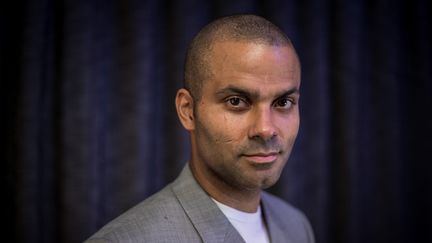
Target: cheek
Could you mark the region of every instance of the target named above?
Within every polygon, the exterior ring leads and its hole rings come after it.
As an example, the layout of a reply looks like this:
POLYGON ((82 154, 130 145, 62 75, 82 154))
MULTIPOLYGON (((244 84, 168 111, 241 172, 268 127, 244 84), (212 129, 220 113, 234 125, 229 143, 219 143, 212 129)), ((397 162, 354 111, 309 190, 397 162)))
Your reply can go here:
POLYGON ((241 121, 230 116, 225 113, 217 112, 211 113, 213 112, 207 112, 210 114, 214 114, 214 115, 207 117, 205 121, 203 121, 207 126, 209 134, 214 140, 215 143, 222 144, 227 144, 231 146, 238 143, 242 141, 242 130, 240 125, 241 121))
POLYGON ((287 140, 291 141, 296 139, 298 133, 300 121, 298 116, 296 115, 292 116, 291 116, 285 119, 280 120, 279 126, 282 137, 286 140, 287 140))

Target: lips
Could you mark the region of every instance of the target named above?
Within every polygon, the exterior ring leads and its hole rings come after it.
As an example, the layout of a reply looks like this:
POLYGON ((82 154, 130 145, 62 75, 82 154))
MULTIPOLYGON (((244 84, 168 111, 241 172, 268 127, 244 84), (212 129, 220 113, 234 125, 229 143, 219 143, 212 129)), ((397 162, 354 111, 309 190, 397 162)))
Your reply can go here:
POLYGON ((246 158, 246 159, 255 163, 269 163, 274 162, 277 158, 279 154, 278 152, 272 152, 268 153, 257 153, 245 154, 242 156, 246 158))

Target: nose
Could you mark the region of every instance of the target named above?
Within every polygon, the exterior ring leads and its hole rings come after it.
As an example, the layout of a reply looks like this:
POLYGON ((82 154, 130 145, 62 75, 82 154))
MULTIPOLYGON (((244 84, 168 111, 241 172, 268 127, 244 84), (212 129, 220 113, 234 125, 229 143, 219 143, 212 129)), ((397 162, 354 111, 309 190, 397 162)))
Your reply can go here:
POLYGON ((252 117, 251 125, 249 131, 249 138, 254 139, 258 138, 264 141, 268 141, 272 139, 273 137, 277 136, 277 129, 274 123, 274 118, 272 112, 270 108, 260 108, 255 111, 253 116, 252 117))

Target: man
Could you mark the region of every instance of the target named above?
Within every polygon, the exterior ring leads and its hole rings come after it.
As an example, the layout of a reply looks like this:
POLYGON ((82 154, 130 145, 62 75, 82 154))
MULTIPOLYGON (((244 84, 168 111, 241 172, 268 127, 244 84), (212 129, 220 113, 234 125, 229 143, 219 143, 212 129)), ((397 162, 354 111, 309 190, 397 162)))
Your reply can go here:
POLYGON ((162 190, 111 222, 90 238, 89 242, 291 242, 315 242, 309 223, 302 213, 283 201, 263 191, 277 181, 292 149, 299 127, 299 112, 300 64, 293 46, 288 38, 274 25, 261 17, 250 15, 238 15, 219 19, 206 26, 193 40, 188 50, 185 66, 185 87, 177 91, 176 102, 177 113, 182 124, 189 132, 191 140, 191 159, 177 179, 162 190))

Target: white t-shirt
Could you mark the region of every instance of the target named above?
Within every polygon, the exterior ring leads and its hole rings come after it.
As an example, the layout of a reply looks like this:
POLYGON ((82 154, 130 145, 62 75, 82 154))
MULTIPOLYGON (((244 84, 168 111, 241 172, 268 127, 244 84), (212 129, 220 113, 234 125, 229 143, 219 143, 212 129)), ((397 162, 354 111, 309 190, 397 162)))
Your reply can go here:
POLYGON ((223 204, 219 202, 212 198, 217 205, 228 219, 234 227, 240 234, 244 240, 248 243, 270 243, 268 234, 263 218, 261 211, 261 207, 258 207, 257 212, 253 213, 247 213, 233 208, 223 204))

